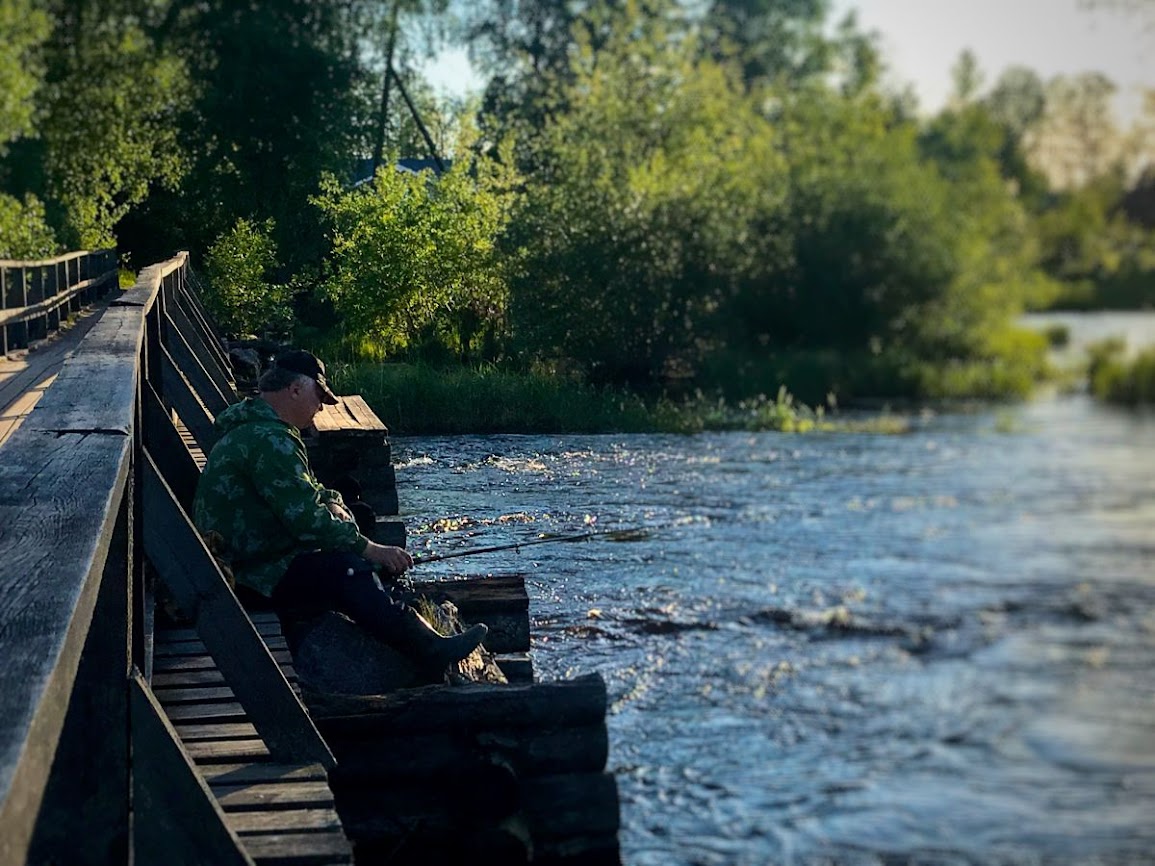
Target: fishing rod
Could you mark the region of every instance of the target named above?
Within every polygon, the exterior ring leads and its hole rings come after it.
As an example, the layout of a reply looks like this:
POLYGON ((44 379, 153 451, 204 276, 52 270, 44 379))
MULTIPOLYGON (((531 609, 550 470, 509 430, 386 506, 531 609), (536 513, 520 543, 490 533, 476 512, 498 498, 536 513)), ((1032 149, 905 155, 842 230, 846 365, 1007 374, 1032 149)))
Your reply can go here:
POLYGON ((413 557, 414 565, 418 565, 445 560, 487 553, 518 549, 522 547, 551 543, 582 541, 597 537, 604 537, 615 541, 638 540, 647 536, 651 530, 645 527, 635 527, 627 529, 604 531, 590 531, 560 535, 554 535, 518 542, 474 548, 437 554, 417 555, 413 557))

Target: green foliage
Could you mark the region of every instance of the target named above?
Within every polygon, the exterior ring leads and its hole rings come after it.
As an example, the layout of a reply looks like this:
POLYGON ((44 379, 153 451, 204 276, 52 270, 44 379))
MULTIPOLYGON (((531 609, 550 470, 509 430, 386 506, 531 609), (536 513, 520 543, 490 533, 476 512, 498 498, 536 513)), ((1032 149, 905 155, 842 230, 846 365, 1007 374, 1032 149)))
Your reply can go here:
POLYGON ((1125 345, 1119 340, 1108 340, 1090 348, 1089 380, 1092 394, 1098 398, 1109 402, 1131 406, 1155 404, 1155 347, 1148 348, 1129 360, 1124 357, 1125 345))
POLYGON ((526 262, 514 283, 513 320, 521 350, 536 358, 570 358, 598 380, 644 384, 666 374, 693 368, 714 339, 718 311, 745 278, 781 258, 780 237, 769 229, 785 196, 786 165, 775 149, 775 131, 759 117, 752 103, 718 64, 696 59, 696 44, 674 38, 661 18, 641 18, 631 4, 603 47, 580 41, 573 69, 574 84, 562 96, 569 109, 544 127, 532 161, 538 166, 511 234, 512 247, 526 250, 526 262))
POLYGON ((771 430, 786 432, 850 431, 880 433, 904 433, 909 426, 900 418, 885 414, 850 420, 832 418, 820 408, 811 410, 780 387, 775 398, 760 396, 733 402, 699 393, 680 401, 661 399, 645 401, 632 392, 585 385, 565 377, 537 372, 513 373, 490 366, 439 368, 423 364, 329 363, 330 379, 338 391, 359 393, 395 434, 413 435, 515 432, 540 433, 670 432, 691 433, 707 430, 771 430))
POLYGON ((0 258, 31 260, 50 257, 58 248, 52 231, 47 224, 43 204, 29 194, 22 200, 0 193, 0 258))
POLYGON ((503 432, 636 432, 667 428, 653 417, 639 398, 620 391, 598 390, 560 377, 537 374, 516 374, 490 366, 438 368, 422 364, 337 364, 330 364, 331 379, 338 391, 359 393, 393 432, 407 435, 503 432))
POLYGON ((324 291, 349 335, 378 341, 386 352, 444 350, 461 359, 492 357, 505 330, 508 299, 508 272, 516 259, 498 254, 497 241, 507 224, 516 201, 516 175, 495 158, 475 155, 461 146, 462 157, 440 178, 382 167, 371 184, 348 190, 329 177, 314 200, 331 231, 332 248, 324 291))
POLYGON ((1049 347, 1053 349, 1059 349, 1064 348, 1070 344, 1070 328, 1066 325, 1059 323, 1052 323, 1044 328, 1043 333, 1049 347))
POLYGON ((1057 194, 1050 205, 1039 214, 1036 223, 1044 268, 1063 286, 1049 305, 1055 308, 1078 309, 1133 308, 1155 305, 1155 230, 1131 220, 1119 204, 1127 193, 1121 174, 1112 173, 1078 189, 1057 194))
POLYGON ((160 48, 140 24, 146 10, 143 3, 116 4, 111 11, 92 0, 69 2, 58 0, 50 4, 55 27, 46 47, 47 75, 40 97, 43 113, 37 125, 38 140, 28 143, 22 156, 34 158, 43 172, 43 193, 50 204, 50 217, 67 246, 85 248, 115 246, 115 225, 146 197, 153 186, 174 186, 183 174, 185 163, 174 121, 190 95, 183 61, 160 48))
POLYGON ((292 293, 289 286, 272 284, 270 280, 277 267, 275 242, 271 239, 274 228, 271 219, 259 224, 240 219, 210 247, 205 262, 208 283, 205 300, 225 331, 235 335, 284 335, 290 327, 292 316, 292 293))
POLYGON ((0 0, 0 156, 4 155, 10 142, 33 130, 34 96, 40 84, 43 73, 40 49, 50 31, 50 20, 45 11, 32 0, 0 0))

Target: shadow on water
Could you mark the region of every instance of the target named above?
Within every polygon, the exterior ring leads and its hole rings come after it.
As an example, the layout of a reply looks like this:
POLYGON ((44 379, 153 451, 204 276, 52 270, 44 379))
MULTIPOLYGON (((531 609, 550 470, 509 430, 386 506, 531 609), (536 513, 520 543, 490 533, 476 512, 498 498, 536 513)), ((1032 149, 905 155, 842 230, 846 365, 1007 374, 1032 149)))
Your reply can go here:
MULTIPOLYGON (((1026 405, 1009 426, 990 413, 934 419, 909 436, 722 434, 693 436, 476 437, 395 441, 403 506, 417 545, 439 537, 432 521, 443 517, 485 525, 486 543, 578 529, 594 516, 600 529, 648 527, 622 544, 545 545, 467 565, 471 573, 514 567, 528 574, 538 670, 546 679, 599 669, 611 688, 611 761, 623 795, 623 851, 629 864, 1150 864, 1155 842, 1155 484, 1155 418, 1105 411, 1076 396, 1026 405), (492 522, 495 514, 526 514, 524 521, 492 522)), ((461 573, 448 562, 421 575, 461 573)))

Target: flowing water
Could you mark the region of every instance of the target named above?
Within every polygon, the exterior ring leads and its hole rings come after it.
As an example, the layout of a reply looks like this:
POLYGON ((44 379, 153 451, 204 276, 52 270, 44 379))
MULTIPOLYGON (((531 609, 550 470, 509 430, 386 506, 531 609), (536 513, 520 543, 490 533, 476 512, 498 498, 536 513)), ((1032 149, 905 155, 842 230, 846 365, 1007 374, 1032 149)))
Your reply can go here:
POLYGON ((543 532, 647 526, 648 531, 425 565, 420 576, 519 571, 527 575, 537 671, 543 680, 600 670, 610 688, 610 763, 622 796, 622 849, 627 864, 1148 864, 1155 854, 1155 414, 1114 411, 1077 394, 969 414, 918 416, 909 435, 731 433, 690 436, 507 436, 399 439, 393 446, 412 549, 446 549, 532 538, 543 532))

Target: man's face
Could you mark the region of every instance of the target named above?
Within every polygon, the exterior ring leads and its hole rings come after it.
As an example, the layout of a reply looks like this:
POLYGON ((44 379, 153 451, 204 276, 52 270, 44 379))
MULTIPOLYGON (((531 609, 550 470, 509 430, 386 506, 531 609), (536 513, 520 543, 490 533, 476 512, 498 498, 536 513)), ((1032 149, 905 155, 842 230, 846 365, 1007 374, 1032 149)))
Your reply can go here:
POLYGON ((289 388, 291 399, 290 403, 293 416, 289 421, 302 430, 312 426, 315 417, 322 407, 322 402, 319 387, 314 379, 303 377, 292 384, 289 388))

